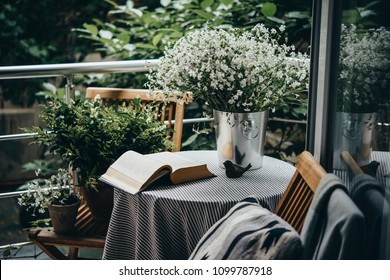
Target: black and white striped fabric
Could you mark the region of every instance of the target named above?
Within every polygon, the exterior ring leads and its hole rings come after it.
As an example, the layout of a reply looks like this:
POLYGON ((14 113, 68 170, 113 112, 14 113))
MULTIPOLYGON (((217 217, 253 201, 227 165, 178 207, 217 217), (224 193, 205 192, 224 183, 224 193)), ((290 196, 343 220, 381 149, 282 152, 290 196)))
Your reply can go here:
POLYGON ((207 164, 210 171, 218 177, 209 178, 176 185, 163 184, 152 186, 136 195, 132 195, 116 188, 114 194, 114 206, 106 239, 106 243, 103 254, 103 259, 187 259, 201 238, 211 226, 221 218, 238 202, 247 197, 253 196, 257 198, 261 205, 272 211, 275 207, 295 171, 295 167, 285 162, 269 157, 264 157, 263 168, 247 171, 242 177, 231 179, 226 177, 225 170, 218 166, 218 159, 216 151, 186 151, 179 154, 207 164))
POLYGON ((300 259, 303 251, 302 243, 298 233, 286 222, 281 218, 260 205, 256 198, 250 197, 238 203, 222 218, 213 225, 206 233, 199 242, 189 258, 191 260, 251 260, 300 259))

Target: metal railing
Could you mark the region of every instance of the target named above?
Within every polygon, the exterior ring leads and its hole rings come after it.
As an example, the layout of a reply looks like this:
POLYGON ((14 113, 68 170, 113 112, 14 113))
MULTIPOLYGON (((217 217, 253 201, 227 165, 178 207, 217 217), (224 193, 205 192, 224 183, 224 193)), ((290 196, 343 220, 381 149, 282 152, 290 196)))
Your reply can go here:
POLYGON ((59 64, 30 65, 16 66, 10 66, 0 67, 0 79, 38 78, 49 77, 64 76, 67 81, 65 88, 65 98, 67 102, 72 98, 74 98, 74 76, 80 74, 118 73, 133 72, 143 72, 147 71, 152 67, 158 66, 159 59, 150 59, 148 60, 115 61, 99 62, 69 63, 59 64))
MULTIPOLYGON (((65 101, 68 102, 75 97, 75 90, 74 79, 75 75, 90 74, 108 74, 115 73, 138 72, 146 72, 152 67, 158 66, 159 60, 157 59, 148 59, 146 60, 118 61, 97 62, 75 63, 54 64, 34 65, 10 66, 0 67, 0 80, 9 79, 36 78, 62 76, 66 78, 65 93, 65 101)), ((5 140, 14 140, 28 138, 34 135, 31 133, 22 133, 18 134, 0 135, 0 141, 5 140)), ((202 120, 186 120, 185 123, 198 122, 202 120)))
MULTIPOLYGON (((65 101, 68 102, 75 97, 75 90, 74 79, 75 75, 92 74, 130 73, 131 72, 144 72, 149 71, 150 68, 157 67, 159 63, 159 59, 148 59, 144 60, 118 61, 93 62, 77 63, 52 64, 36 65, 8 66, 4 66, 0 67, 0 80, 11 79, 36 78, 63 76, 66 80, 65 91, 65 101)), ((22 133, 18 134, 0 135, 0 141, 15 140, 29 138, 34 135, 30 133, 22 133)), ((184 124, 214 121, 212 118, 192 118, 190 119, 184 119, 184 124)), ((298 120, 274 118, 270 118, 269 121, 279 121, 293 123, 306 124, 306 120, 298 120)))
POLYGON ((74 63, 54 64, 35 65, 13 66, 4 66, 0 67, 0 79, 36 78, 60 76, 73 76, 77 74, 106 73, 142 72, 146 71, 151 67, 158 66, 159 59, 149 59, 145 60, 117 61, 95 62, 74 63))

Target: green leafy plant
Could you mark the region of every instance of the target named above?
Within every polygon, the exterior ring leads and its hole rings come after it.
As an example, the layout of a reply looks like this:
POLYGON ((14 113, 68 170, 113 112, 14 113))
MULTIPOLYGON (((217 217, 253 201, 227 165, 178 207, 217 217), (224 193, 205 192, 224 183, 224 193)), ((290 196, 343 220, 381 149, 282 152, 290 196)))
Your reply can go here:
MULTIPOLYGON (((192 93, 194 97, 203 100, 213 109, 228 112, 252 112, 278 109, 282 108, 287 110, 291 104, 298 104, 304 102, 300 98, 301 93, 306 92, 308 88, 309 70, 309 59, 305 54, 294 51, 294 47, 279 43, 279 32, 275 29, 269 29, 260 24, 250 30, 242 32, 238 29, 230 28, 218 28, 208 27, 191 32, 179 40, 170 48, 165 51, 165 55, 160 61, 159 66, 150 72, 148 85, 152 91, 160 90, 168 96, 172 94, 179 99, 182 93, 192 93)), ((284 31, 284 26, 280 26, 280 31, 284 31)))
POLYGON ((27 211, 31 210, 33 215, 45 213, 48 206, 52 204, 57 205, 68 205, 76 203, 80 199, 78 194, 74 190, 72 182, 72 175, 68 169, 58 168, 57 173, 48 178, 48 179, 42 176, 40 170, 35 171, 38 178, 27 183, 27 192, 22 193, 17 202, 22 206, 25 206, 27 211))
POLYGON ((132 106, 104 106, 99 97, 94 100, 85 100, 79 99, 68 104, 58 99, 54 99, 45 105, 41 115, 42 120, 46 123, 46 128, 35 127, 24 129, 29 132, 36 133, 34 142, 49 145, 52 153, 58 154, 79 174, 78 185, 93 188, 97 185, 98 177, 103 174, 112 163, 123 153, 128 150, 134 150, 140 153, 149 153, 158 152, 172 147, 172 143, 166 137, 167 127, 162 123, 154 119, 153 111, 149 107, 141 111, 139 99, 135 101, 132 106))

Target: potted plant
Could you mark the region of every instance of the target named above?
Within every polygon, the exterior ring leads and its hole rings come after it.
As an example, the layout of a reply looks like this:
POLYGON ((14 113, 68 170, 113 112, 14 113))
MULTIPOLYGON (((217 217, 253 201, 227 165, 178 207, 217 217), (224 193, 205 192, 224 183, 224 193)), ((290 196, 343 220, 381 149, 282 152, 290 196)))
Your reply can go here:
POLYGON ((338 93, 336 123, 336 131, 343 132, 336 135, 335 144, 335 151, 333 167, 337 169, 345 169, 340 157, 340 153, 345 150, 351 153, 358 164, 362 165, 369 164, 371 157, 373 130, 376 124, 380 105, 389 101, 388 98, 390 90, 390 32, 383 27, 375 29, 361 30, 355 25, 346 26, 342 25, 340 41, 339 74, 337 92, 338 93))
POLYGON ((294 47, 279 43, 284 29, 282 25, 279 30, 267 28, 263 25, 258 25, 250 30, 243 30, 234 28, 206 27, 189 33, 167 49, 157 68, 151 70, 148 76, 148 84, 151 91, 161 91, 168 95, 179 97, 190 92, 194 98, 202 99, 214 113, 219 161, 219 165, 223 167, 223 162, 228 159, 239 165, 251 164, 254 169, 262 166, 263 146, 268 110, 284 109, 288 110, 292 104, 298 104, 304 101, 300 94, 308 90, 309 68, 309 61, 307 55, 295 51, 294 47))
POLYGON ((27 183, 27 191, 21 194, 18 200, 20 205, 26 207, 26 210, 31 210, 34 215, 45 213, 48 210, 55 233, 64 234, 71 233, 74 229, 77 212, 80 205, 80 200, 79 195, 75 191, 72 184, 72 176, 68 169, 58 168, 57 173, 48 178, 43 178, 39 169, 36 173, 39 178, 27 183))
POLYGON ((68 104, 58 99, 53 99, 45 105, 40 116, 46 124, 46 128, 36 127, 25 129, 29 132, 36 133, 34 142, 49 145, 52 153, 59 154, 64 161, 75 171, 75 182, 86 197, 89 206, 94 217, 101 220, 110 218, 112 206, 112 188, 107 186, 99 188, 102 184, 97 180, 117 158, 127 150, 133 150, 144 154, 162 151, 171 148, 171 143, 166 136, 167 127, 159 121, 154 119, 153 113, 147 107, 144 111, 140 109, 141 104, 136 100, 132 106, 103 106, 98 96, 95 100, 85 100, 79 99, 68 104), (110 200, 103 196, 100 201, 107 202, 106 209, 101 205, 95 208, 92 203, 98 201, 104 192, 109 192, 110 200), (88 202, 92 195, 94 198, 88 202))

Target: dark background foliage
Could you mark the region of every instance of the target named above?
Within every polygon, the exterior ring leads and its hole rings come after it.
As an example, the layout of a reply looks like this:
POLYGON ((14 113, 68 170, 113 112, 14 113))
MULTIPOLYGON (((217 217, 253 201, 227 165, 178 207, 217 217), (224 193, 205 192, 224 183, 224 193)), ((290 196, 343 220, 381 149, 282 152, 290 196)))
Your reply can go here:
MULTIPOLYGON (((0 39, 1 43, 0 50, 0 66, 28 65, 41 64, 75 62, 79 61, 89 52, 93 51, 93 47, 87 42, 78 38, 76 33, 71 30, 94 18, 105 18, 110 6, 107 2, 98 0, 93 1, 83 0, 70 0, 64 1, 42 0, 2 0, 0 4, 0 39)), ((17 83, 7 80, 0 80, 0 100, 12 100, 14 104, 22 106, 29 106, 35 101, 35 94, 39 89, 42 81, 28 79, 17 83)))

